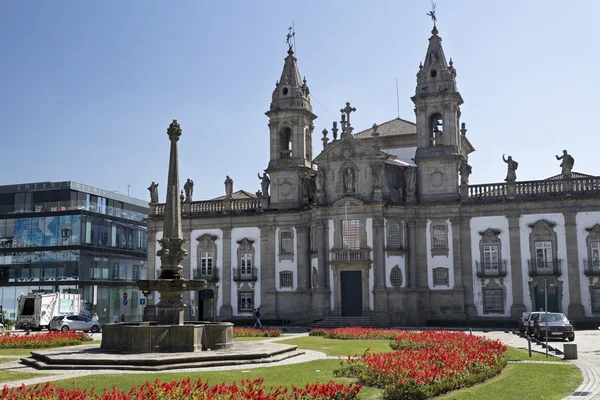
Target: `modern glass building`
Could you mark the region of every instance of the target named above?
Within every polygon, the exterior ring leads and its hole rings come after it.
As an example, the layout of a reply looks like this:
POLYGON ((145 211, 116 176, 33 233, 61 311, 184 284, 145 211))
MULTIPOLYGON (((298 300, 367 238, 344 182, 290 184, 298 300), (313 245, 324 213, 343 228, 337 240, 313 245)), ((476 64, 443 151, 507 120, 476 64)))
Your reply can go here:
POLYGON ((114 314, 125 315, 125 321, 141 320, 145 302, 141 293, 136 287, 136 280, 147 278, 147 229, 144 220, 148 212, 148 202, 75 182, 65 181, 0 186, 0 297, 4 321, 15 320, 18 297, 21 293, 40 292, 64 292, 81 294, 91 312, 97 312, 101 322, 110 322, 114 314))

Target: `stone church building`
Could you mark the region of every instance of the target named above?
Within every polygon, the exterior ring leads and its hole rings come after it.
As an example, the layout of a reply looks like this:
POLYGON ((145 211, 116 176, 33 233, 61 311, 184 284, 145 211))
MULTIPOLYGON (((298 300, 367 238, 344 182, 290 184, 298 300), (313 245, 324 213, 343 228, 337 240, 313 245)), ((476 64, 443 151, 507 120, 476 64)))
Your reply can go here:
MULTIPOLYGON (((574 321, 600 321, 600 178, 572 172, 574 158, 565 151, 556 161, 563 168, 560 175, 536 181, 517 181, 517 162, 508 156, 506 182, 469 185, 469 154, 474 151, 461 116, 462 97, 456 84, 456 70, 443 53, 441 37, 434 25, 424 60, 419 68, 415 93, 411 98, 415 106, 416 123, 396 118, 355 134, 351 119, 355 110, 349 102, 341 110, 341 121, 319 135, 314 132, 315 120, 306 79, 301 79, 293 49, 289 50, 268 111, 270 156, 259 192, 233 191, 231 179, 227 176, 225 197, 194 202, 190 192, 183 202, 183 226, 188 256, 183 263, 186 278, 207 280, 208 288, 200 292, 186 293, 186 320, 236 320, 252 318, 253 309, 259 306, 263 319, 284 319, 300 323, 323 317, 369 318, 383 324, 404 326, 484 320, 516 320, 523 312, 544 308, 546 295, 549 310, 562 312, 574 321)), ((160 267, 157 242, 162 236, 164 204, 152 202, 148 222, 149 244, 149 275, 160 267)))

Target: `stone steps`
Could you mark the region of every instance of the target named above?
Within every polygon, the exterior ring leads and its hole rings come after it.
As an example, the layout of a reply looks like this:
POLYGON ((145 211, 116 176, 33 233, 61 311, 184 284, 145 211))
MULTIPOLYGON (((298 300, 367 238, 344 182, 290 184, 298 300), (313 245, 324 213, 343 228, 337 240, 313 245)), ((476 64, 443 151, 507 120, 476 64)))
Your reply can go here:
POLYGON ((346 317, 330 316, 318 321, 316 321, 309 325, 312 328, 329 328, 352 327, 364 327, 381 328, 388 327, 389 323, 372 316, 354 317, 346 317))

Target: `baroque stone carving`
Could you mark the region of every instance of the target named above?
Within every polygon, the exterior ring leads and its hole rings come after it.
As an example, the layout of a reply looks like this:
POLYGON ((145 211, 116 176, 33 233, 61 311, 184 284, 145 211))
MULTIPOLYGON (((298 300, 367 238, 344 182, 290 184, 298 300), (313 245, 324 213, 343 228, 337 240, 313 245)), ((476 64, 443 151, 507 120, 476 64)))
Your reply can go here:
POLYGON ((507 175, 505 179, 506 182, 515 182, 516 180, 516 171, 518 167, 518 162, 514 161, 510 155, 506 159, 504 153, 503 156, 503 160, 507 165, 507 175))
POLYGON ((262 176, 262 178, 259 172, 258 177, 261 181, 261 187, 262 195, 268 198, 269 194, 270 179, 266 172, 264 172, 262 176))
POLYGON ((159 201, 158 188, 159 184, 153 181, 149 187, 148 190, 150 191, 150 195, 151 203, 158 203, 159 201))
POLYGON ((354 169, 350 167, 347 167, 344 171, 344 187, 346 192, 354 192, 355 190, 355 176, 354 169))
POLYGON ((230 199, 232 198, 233 190, 233 181, 227 174, 226 179, 224 182, 225 187, 226 197, 230 199))
POLYGON ((562 179, 571 179, 572 175, 572 169, 574 165, 574 158, 569 154, 568 154, 567 150, 563 150, 563 155, 559 157, 557 154, 556 159, 558 160, 562 160, 561 164, 560 165, 561 169, 562 179))
POLYGON ((188 202, 192 202, 193 193, 194 183, 189 177, 184 185, 185 195, 185 201, 188 202))
POLYGON ((469 177, 472 172, 472 168, 467 162, 463 160, 460 165, 459 170, 462 185, 468 185, 469 177))

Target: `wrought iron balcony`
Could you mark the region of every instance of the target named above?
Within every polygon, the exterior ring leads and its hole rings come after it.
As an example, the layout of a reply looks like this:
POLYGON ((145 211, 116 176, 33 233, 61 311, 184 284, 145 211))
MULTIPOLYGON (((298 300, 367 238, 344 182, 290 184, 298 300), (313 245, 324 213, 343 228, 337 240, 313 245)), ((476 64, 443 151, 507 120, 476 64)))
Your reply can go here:
POLYGON ((257 281, 257 270, 256 268, 252 268, 246 267, 248 268, 234 268, 233 271, 233 280, 236 281, 257 281))
POLYGON ((346 263, 365 262, 370 261, 370 249, 360 249, 356 250, 340 249, 335 249, 331 251, 331 263, 346 263))
POLYGON ((592 276, 600 276, 600 261, 596 260, 586 260, 588 259, 584 260, 584 274, 589 277, 592 276))
POLYGON ((204 280, 208 282, 218 282, 219 280, 219 275, 218 268, 213 268, 209 269, 194 269, 193 272, 193 279, 204 280))
POLYGON ((529 277, 542 276, 561 276, 561 260, 557 259, 550 261, 530 259, 529 262, 529 277))
POLYGON ((506 260, 495 262, 476 262, 476 272, 478 278, 505 277, 507 276, 506 260))

